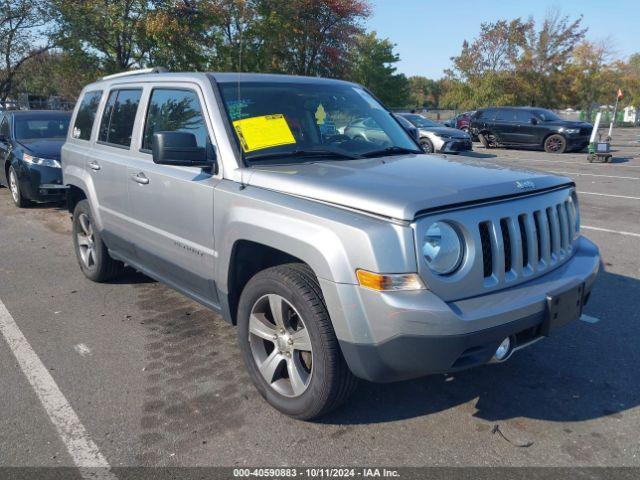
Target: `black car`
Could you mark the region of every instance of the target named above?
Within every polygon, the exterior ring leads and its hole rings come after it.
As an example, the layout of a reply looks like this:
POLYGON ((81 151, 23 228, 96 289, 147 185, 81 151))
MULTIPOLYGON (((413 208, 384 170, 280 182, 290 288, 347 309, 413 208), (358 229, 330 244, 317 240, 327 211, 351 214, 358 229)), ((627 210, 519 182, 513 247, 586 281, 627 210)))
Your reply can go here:
POLYGON ((470 129, 472 134, 478 137, 481 143, 487 148, 498 146, 512 146, 541 147, 549 153, 561 153, 581 150, 588 145, 593 126, 584 122, 566 121, 551 111, 543 108, 523 107, 498 107, 479 109, 472 115, 470 129))
POLYGON ((64 199, 66 188, 63 184, 60 160, 61 147, 65 141, 71 116, 70 112, 50 111, 0 111, 0 184, 10 187, 14 203, 19 207, 24 207, 33 202, 41 202, 60 201, 64 199))

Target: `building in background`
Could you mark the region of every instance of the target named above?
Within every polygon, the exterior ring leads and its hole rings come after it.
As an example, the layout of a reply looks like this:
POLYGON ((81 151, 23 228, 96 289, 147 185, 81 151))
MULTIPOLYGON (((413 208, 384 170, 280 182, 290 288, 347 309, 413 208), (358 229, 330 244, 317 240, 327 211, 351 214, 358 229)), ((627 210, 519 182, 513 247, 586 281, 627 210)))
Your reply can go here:
POLYGON ((640 109, 633 106, 628 106, 623 109, 623 122, 626 123, 636 124, 640 124, 640 109))

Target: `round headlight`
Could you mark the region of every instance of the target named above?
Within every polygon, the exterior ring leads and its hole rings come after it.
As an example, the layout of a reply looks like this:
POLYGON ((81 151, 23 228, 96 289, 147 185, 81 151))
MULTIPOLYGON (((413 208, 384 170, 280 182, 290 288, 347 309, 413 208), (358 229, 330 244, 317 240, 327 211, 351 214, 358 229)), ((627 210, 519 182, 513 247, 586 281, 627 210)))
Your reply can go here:
POLYGON ((463 245, 460 236, 452 226, 444 222, 434 222, 427 230, 425 235, 422 249, 424 257, 429 268, 434 272, 441 275, 449 274, 456 270, 462 261, 463 251, 463 245))

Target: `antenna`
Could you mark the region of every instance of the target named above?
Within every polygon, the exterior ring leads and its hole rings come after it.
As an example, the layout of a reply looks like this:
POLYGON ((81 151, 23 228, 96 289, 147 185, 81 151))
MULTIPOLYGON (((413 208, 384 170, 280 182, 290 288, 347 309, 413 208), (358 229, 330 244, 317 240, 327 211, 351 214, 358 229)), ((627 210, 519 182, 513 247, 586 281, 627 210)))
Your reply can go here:
POLYGON ((240 117, 241 119, 242 110, 241 96, 240 77, 242 70, 243 41, 244 23, 245 9, 245 5, 244 1, 241 5, 241 12, 239 25, 241 25, 239 33, 239 41, 238 64, 237 87, 237 98, 240 117))

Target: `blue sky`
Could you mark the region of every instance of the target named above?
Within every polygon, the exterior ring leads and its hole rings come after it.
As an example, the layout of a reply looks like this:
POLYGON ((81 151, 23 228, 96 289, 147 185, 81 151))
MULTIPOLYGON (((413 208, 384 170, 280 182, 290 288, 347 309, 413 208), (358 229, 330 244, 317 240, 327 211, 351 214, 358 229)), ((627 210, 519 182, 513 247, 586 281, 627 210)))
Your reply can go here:
POLYGON ((532 14, 537 21, 541 20, 549 9, 558 9, 574 18, 583 13, 585 26, 589 28, 586 38, 596 41, 610 39, 619 58, 627 58, 631 53, 640 52, 640 0, 618 0, 614 3, 591 0, 535 1, 509 0, 456 0, 452 1, 414 0, 372 0, 373 14, 367 23, 367 29, 377 31, 379 36, 387 37, 397 45, 395 50, 402 59, 397 65, 399 71, 408 75, 422 75, 432 78, 440 78, 444 69, 450 66, 450 57, 457 55, 464 39, 470 40, 477 36, 481 22, 520 17, 527 18, 532 14))

